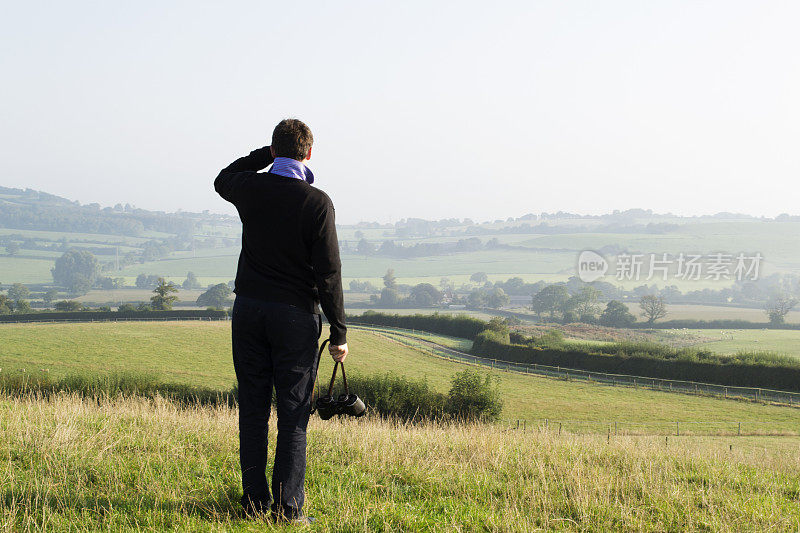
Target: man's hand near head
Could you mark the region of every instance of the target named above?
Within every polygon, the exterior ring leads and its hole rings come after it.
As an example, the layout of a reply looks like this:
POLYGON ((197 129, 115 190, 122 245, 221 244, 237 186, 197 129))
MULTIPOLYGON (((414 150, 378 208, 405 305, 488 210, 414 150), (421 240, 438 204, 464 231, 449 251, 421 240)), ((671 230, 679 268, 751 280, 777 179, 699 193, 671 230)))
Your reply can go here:
POLYGON ((337 345, 329 344, 329 351, 334 361, 344 363, 345 359, 348 354, 348 346, 346 343, 342 345, 337 345))

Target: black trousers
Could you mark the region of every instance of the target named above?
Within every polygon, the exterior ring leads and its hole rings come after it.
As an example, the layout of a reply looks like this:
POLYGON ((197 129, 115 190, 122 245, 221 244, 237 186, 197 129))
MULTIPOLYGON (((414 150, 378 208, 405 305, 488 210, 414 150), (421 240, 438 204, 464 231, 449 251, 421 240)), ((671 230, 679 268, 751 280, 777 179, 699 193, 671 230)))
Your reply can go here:
POLYGON ((269 509, 290 518, 301 515, 304 501, 304 486, 306 463, 306 431, 309 418, 311 397, 316 375, 318 341, 321 331, 320 317, 289 305, 265 302, 237 295, 232 312, 232 340, 234 365, 238 384, 240 455, 243 490, 242 505, 264 511, 269 509), (272 495, 266 481, 267 451, 267 432, 273 386, 276 394, 277 406, 277 443, 272 474, 272 495))

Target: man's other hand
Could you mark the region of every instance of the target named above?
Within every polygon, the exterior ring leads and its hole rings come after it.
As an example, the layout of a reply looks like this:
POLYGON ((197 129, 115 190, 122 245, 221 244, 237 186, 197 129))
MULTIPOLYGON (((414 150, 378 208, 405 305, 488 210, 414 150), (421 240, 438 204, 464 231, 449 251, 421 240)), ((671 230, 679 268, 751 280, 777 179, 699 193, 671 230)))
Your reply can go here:
POLYGON ((348 354, 348 346, 346 343, 342 345, 329 345, 329 351, 334 361, 344 363, 345 359, 348 354))

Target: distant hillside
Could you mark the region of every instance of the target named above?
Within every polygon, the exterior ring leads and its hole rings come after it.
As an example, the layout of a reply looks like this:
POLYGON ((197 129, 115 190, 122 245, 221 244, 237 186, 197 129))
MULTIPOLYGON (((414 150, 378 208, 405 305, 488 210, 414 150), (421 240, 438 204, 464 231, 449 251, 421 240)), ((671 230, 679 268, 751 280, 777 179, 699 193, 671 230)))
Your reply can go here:
POLYGON ((102 208, 99 204, 82 205, 77 201, 73 201, 41 191, 0 187, 0 227, 11 229, 106 234, 139 237, 150 231, 173 234, 186 237, 192 236, 197 225, 208 222, 238 224, 238 219, 227 215, 182 212, 168 213, 135 208, 128 204, 102 208))

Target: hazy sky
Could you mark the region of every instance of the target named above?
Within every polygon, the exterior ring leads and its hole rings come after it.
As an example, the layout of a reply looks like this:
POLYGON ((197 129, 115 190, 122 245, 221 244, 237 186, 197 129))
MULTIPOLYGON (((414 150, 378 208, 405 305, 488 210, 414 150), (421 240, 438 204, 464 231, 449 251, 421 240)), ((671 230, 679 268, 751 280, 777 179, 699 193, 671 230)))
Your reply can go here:
POLYGON ((273 125, 291 115, 308 122, 316 139, 311 165, 319 186, 333 197, 339 222, 455 217, 481 220, 558 210, 593 214, 634 207, 688 214, 734 211, 758 214, 800 213, 800 2, 715 1, 455 2, 424 1, 250 2, 102 2, 5 2, 0 23, 0 185, 40 189, 87 203, 130 203, 149 209, 236 212, 213 193, 212 180, 220 169, 236 157, 268 143, 273 125))

